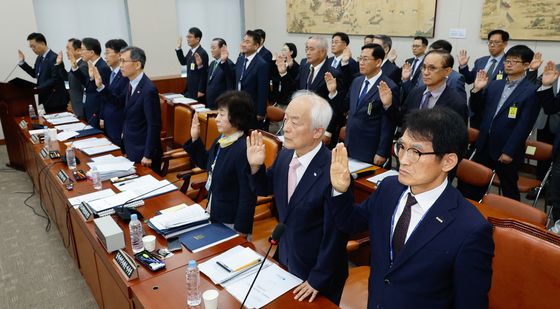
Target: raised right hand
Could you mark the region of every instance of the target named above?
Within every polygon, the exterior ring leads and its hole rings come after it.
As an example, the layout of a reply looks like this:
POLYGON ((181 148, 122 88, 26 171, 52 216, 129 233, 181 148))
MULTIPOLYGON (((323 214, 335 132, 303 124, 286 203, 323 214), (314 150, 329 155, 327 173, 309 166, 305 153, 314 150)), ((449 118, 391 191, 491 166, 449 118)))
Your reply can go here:
POLYGON ((545 86, 551 86, 558 78, 560 73, 558 71, 554 62, 550 61, 549 61, 544 68, 544 71, 542 75, 542 85, 545 86))
POLYGON ((226 45, 223 45, 221 49, 220 62, 222 63, 226 62, 229 57, 229 52, 226 45))
POLYGON ((339 192, 343 193, 347 191, 350 185, 350 175, 348 167, 348 156, 347 151, 343 143, 338 143, 332 151, 332 158, 330 170, 330 174, 331 182, 333 189, 339 192))
POLYGON ((60 51, 59 52, 56 59, 56 65, 58 65, 62 63, 63 53, 64 52, 60 51))
POLYGON ((287 72, 287 63, 286 59, 282 53, 279 53, 275 62, 276 65, 279 73, 281 75, 287 72))
POLYGON ((247 137, 247 159, 249 164, 251 168, 251 173, 255 174, 264 162, 266 154, 265 146, 263 142, 262 134, 254 129, 251 134, 251 135, 247 137))
POLYGON ((487 86, 488 82, 488 77, 487 73, 483 70, 479 70, 477 73, 476 78, 474 82, 474 85, 473 90, 476 92, 483 89, 487 86))
POLYGON ((412 74, 412 67, 410 63, 406 62, 405 62, 402 67, 401 74, 401 80, 405 81, 409 80, 412 74))
POLYGON ((177 49, 181 49, 182 45, 182 38, 180 35, 177 40, 177 44, 176 47, 177 49))
POLYGON ((328 91, 329 91, 329 94, 334 95, 334 94, 337 90, 337 84, 336 80, 330 72, 326 72, 324 76, 328 91))
POLYGON ((18 48, 18 54, 19 62, 23 62, 25 61, 25 57, 24 53, 20 50, 18 48))
POLYGON ((460 50, 458 56, 459 65, 462 66, 463 66, 467 65, 470 58, 468 55, 466 50, 460 50))
MULTIPOLYGON (((93 73, 93 77, 95 81, 96 86, 97 88, 101 88, 103 86, 103 82, 99 72, 96 66, 92 65, 91 68, 91 73, 93 73)), ((88 68, 89 70, 89 67, 88 68)))
POLYGON ((197 67, 197 68, 203 66, 202 60, 199 54, 198 53, 194 53, 195 62, 197 67))
POLYGON ((197 140, 200 136, 200 126, 199 122, 198 113, 195 113, 192 120, 191 127, 190 132, 191 130, 191 138, 193 142, 197 140))
POLYGON ((67 52, 67 55, 69 60, 72 67, 72 68, 76 69, 77 67, 77 62, 75 57, 73 53, 71 52, 67 52))

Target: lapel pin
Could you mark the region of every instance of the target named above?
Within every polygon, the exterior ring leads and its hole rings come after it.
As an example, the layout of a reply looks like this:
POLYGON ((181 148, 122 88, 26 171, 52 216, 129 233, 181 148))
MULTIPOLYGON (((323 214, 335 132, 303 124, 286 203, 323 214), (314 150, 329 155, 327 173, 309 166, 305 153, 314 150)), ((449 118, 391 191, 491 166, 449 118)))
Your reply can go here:
POLYGON ((441 218, 437 217, 436 216, 436 220, 440 223, 443 223, 443 220, 441 218))
POLYGON ((317 175, 314 171, 313 175, 316 177, 317 175))

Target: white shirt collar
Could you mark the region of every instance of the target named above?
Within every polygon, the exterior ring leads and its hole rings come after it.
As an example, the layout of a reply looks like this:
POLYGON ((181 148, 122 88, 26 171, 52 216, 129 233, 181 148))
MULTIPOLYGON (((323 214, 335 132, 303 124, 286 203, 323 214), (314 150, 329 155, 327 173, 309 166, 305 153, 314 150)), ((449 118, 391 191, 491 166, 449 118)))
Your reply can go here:
POLYGON ((113 72, 116 74, 118 74, 120 70, 120 66, 118 64, 115 69, 112 69, 112 73, 113 72))
MULTIPOLYGON (((316 66, 314 68, 314 75, 316 75, 318 71, 319 71, 326 61, 327 60, 326 57, 323 61, 316 66)), ((310 70, 311 68, 312 67, 314 66, 310 64, 310 70)))
POLYGON ((382 63, 381 66, 383 66, 388 60, 388 58, 385 58, 382 63))
POLYGON ((503 57, 504 57, 505 53, 503 53, 499 55, 495 57, 494 57, 490 55, 489 61, 493 60, 491 59, 496 59, 496 62, 499 63, 503 57))
POLYGON ((296 151, 294 151, 293 157, 296 157, 303 168, 304 172, 305 171, 317 153, 318 153, 322 146, 322 142, 320 142, 316 147, 307 153, 299 157, 297 157, 296 151))
POLYGON ((98 57, 94 62, 93 60, 93 62, 94 67, 97 63, 101 58, 102 57, 98 57))
POLYGON ((447 176, 442 183, 438 186, 431 190, 415 195, 410 191, 410 187, 407 188, 403 194, 404 197, 410 192, 417 202, 420 207, 425 214, 432 207, 435 202, 441 195, 447 186, 448 183, 447 176))
POLYGON ((381 69, 378 73, 371 78, 369 79, 368 80, 366 76, 363 77, 366 77, 364 81, 364 83, 366 79, 367 80, 369 81, 369 87, 370 87, 375 84, 375 83, 379 78, 382 74, 382 73, 381 69))
POLYGON ((191 52, 194 54, 196 51, 200 46, 200 45, 195 46, 197 47, 191 48, 191 52))
POLYGON ((142 71, 136 78, 130 81, 130 84, 132 88, 132 92, 134 92, 134 91, 142 78, 144 75, 144 74, 142 71))
POLYGON ((259 52, 263 49, 264 45, 260 47, 259 47, 256 52, 256 54, 261 53, 259 52))

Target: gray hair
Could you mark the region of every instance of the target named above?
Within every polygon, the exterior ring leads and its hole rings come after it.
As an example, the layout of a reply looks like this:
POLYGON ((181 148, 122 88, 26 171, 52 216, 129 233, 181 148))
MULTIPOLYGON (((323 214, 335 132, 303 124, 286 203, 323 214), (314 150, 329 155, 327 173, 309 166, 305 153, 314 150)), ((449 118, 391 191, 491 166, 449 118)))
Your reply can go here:
POLYGON ((297 98, 304 97, 308 100, 305 101, 312 105, 310 110, 311 124, 311 130, 321 128, 326 130, 331 120, 333 113, 333 109, 325 99, 318 95, 313 92, 306 90, 299 90, 293 94, 292 99, 293 100, 297 98))
POLYGON ((130 51, 130 57, 132 61, 138 61, 141 63, 141 67, 143 70, 146 62, 146 57, 145 53, 141 48, 133 46, 129 46, 124 48, 120 51, 122 55, 125 52, 130 51))
POLYGON ((322 36, 318 36, 314 35, 309 37, 308 40, 317 40, 319 44, 318 43, 318 48, 322 49, 323 50, 328 51, 329 44, 327 39, 326 38, 322 36))

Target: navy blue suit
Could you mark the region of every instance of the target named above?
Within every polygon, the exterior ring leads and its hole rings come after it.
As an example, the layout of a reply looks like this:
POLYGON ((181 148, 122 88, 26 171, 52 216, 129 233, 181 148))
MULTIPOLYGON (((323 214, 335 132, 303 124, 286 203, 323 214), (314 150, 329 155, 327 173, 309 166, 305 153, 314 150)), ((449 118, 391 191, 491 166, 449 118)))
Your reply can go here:
POLYGON ((254 57, 244 71, 242 77, 243 66, 245 59, 244 55, 240 55, 237 60, 236 65, 231 62, 227 63, 220 63, 220 66, 225 73, 229 75, 229 77, 235 80, 235 89, 248 92, 253 100, 254 108, 256 115, 265 117, 266 111, 269 88, 269 64, 257 54, 254 57), (239 82, 241 85, 240 89, 237 89, 239 82))
POLYGON ((331 153, 324 145, 311 161, 288 203, 287 198, 287 184, 289 165, 295 151, 285 149, 280 152, 273 165, 265 172, 264 165, 252 178, 253 184, 256 188, 256 193, 263 196, 274 194, 275 203, 279 216, 279 221, 287 225, 278 249, 279 262, 288 268, 289 272, 304 280, 308 281, 311 286, 335 303, 339 303, 342 292, 348 273, 346 250, 347 235, 336 230, 332 217, 326 206, 326 201, 331 194, 330 171, 331 153))
MULTIPOLYGON (((399 95, 399 91, 397 86, 392 80, 385 76, 381 75, 375 84, 371 85, 365 97, 359 102, 359 98, 365 77, 361 76, 354 79, 344 100, 344 102, 335 104, 343 104, 343 108, 349 111, 346 127, 346 133, 345 144, 348 150, 350 157, 365 162, 372 163, 375 155, 379 155, 385 158, 389 158, 391 153, 390 150, 396 124, 389 115, 393 109, 398 109, 399 95), (391 107, 387 110, 384 109, 379 95, 378 86, 380 81, 384 81, 391 89, 393 97, 393 102, 391 107)), ((333 100, 342 100, 342 96, 338 94, 333 100)))
MULTIPOLYGON (((341 60, 335 68, 342 73, 342 84, 341 89, 343 93, 346 93, 352 82, 355 78, 360 76, 359 65, 357 61, 352 58, 351 57, 346 65, 342 66, 341 60)), ((334 60, 334 56, 328 58, 332 67, 332 63, 334 60)))
POLYGON ((381 69, 384 75, 390 78, 395 84, 400 85, 401 83, 401 71, 399 67, 397 66, 392 62, 388 60, 382 65, 381 69))
POLYGON ((272 61, 272 54, 267 48, 263 46, 257 54, 264 60, 268 63, 271 63, 272 61))
MULTIPOLYGON (((454 90, 462 99, 466 105, 467 99, 465 88, 465 84, 464 77, 453 69, 446 79, 446 86, 454 90)), ((404 100, 408 97, 408 95, 414 88, 423 87, 424 85, 423 79, 422 79, 421 74, 416 83, 415 87, 411 81, 407 81, 402 84, 402 88, 401 92, 404 100)))
MULTIPOLYGON (((219 59, 217 60, 213 60, 210 65, 208 71, 208 77, 206 91, 206 106, 211 109, 217 109, 217 105, 215 102, 218 96, 227 91, 235 89, 235 82, 231 74, 226 74, 219 64, 219 59)), ((233 62, 228 58, 227 62, 229 66, 233 66, 233 62)))
MULTIPOLYGON (((94 80, 90 79, 89 75, 84 73, 79 69, 70 71, 77 77, 85 88, 85 95, 86 97, 84 105, 84 115, 87 122, 92 126, 99 129, 99 124, 101 107, 104 105, 105 97, 97 91, 97 87, 94 80)), ((105 61, 105 60, 100 57, 95 66, 98 70, 103 82, 105 86, 109 85, 111 70, 105 61)))
POLYGON ((160 133, 162 125, 161 122, 161 113, 159 99, 157 89, 148 77, 144 74, 131 97, 127 91, 123 132, 123 141, 125 152, 130 160, 138 163, 145 157, 152 160, 152 169, 157 172, 161 167, 161 152, 160 133))
MULTIPOLYGON (((448 85, 447 84, 443 92, 436 102, 434 108, 439 107, 446 107, 451 109, 458 113, 465 122, 465 124, 467 123, 468 111, 468 107, 467 102, 448 85)), ((414 110, 419 109, 426 86, 422 84, 422 86, 414 88, 408 95, 405 100, 401 106, 400 116, 399 123, 401 123, 405 116, 408 112, 414 110)))
POLYGON ((196 64, 194 55, 193 55, 191 48, 185 57, 184 53, 182 49, 176 49, 176 53, 178 60, 180 64, 187 67, 187 82, 184 94, 188 97, 196 100, 200 102, 204 103, 203 98, 198 98, 198 92, 206 93, 206 83, 208 71, 208 62, 209 58, 207 52, 200 46, 196 49, 196 53, 198 53, 202 60, 202 68, 199 69, 196 64))
MULTIPOLYGON (((517 182, 518 178, 517 169, 523 161, 525 150, 525 142, 532 129, 540 110, 540 106, 535 93, 537 87, 524 77, 494 117, 507 80, 491 81, 485 89, 476 93, 471 93, 470 106, 472 110, 483 115, 480 127, 480 134, 475 146, 476 152, 474 160, 495 170, 500 179, 501 186, 504 196, 519 200, 520 198, 517 182), (497 161, 503 153, 514 159, 512 163, 506 165, 497 161), (511 108, 517 108, 517 112, 510 117, 511 108)), ((467 196, 477 200, 482 197, 483 192, 471 191, 463 191, 467 196)))
POLYGON ((50 49, 44 57, 38 56, 35 61, 34 67, 32 69, 25 61, 20 67, 32 77, 37 79, 37 86, 39 101, 39 103, 43 105, 46 112, 50 113, 66 111, 69 99, 68 94, 65 88, 64 81, 59 75, 55 66, 57 55, 50 49))
MULTIPOLYGON (((419 81, 423 80, 422 79, 422 68, 425 57, 425 55, 420 62, 420 63, 417 64, 417 68, 415 72, 414 70, 412 77, 411 75, 410 81, 413 88, 414 87, 418 86, 419 81)), ((405 62, 409 63, 412 67, 415 58, 410 58, 405 61, 405 62)), ((413 66, 412 69, 414 69, 413 66)))
POLYGON ((122 146, 122 140, 121 136, 123 132, 124 114, 125 103, 129 82, 128 78, 122 76, 120 70, 115 76, 112 82, 102 90, 102 94, 104 95, 105 99, 101 109, 101 113, 100 117, 104 120, 105 133, 114 144, 122 146))
POLYGON ((350 190, 343 194, 329 199, 328 204, 338 228, 347 233, 356 233, 369 228, 371 244, 371 268, 368 293, 368 309, 380 308, 455 309, 488 308, 488 299, 487 294, 491 286, 493 250, 492 228, 473 205, 467 201, 449 182, 442 194, 428 211, 412 233, 397 257, 392 262, 390 252, 391 224, 399 218, 393 218, 399 200, 407 187, 398 182, 397 176, 392 176, 385 179, 368 199, 359 205, 353 206, 353 196, 350 190))
POLYGON ((254 212, 256 201, 256 195, 251 191, 248 177, 249 167, 247 160, 246 136, 243 135, 231 145, 225 148, 221 148, 217 142, 220 136, 214 142, 208 152, 199 138, 193 144, 192 140, 187 141, 183 147, 198 166, 212 172, 212 179, 210 188, 211 206, 211 220, 222 223, 233 224, 236 231, 247 234, 252 232, 254 212), (215 167, 211 167, 215 161, 215 167))
MULTIPOLYGON (((477 72, 484 69, 490 58, 490 56, 488 55, 475 60, 472 70, 470 70, 468 65, 462 68, 459 68, 459 73, 461 73, 464 77, 466 84, 471 84, 475 81, 477 72)), ((489 76, 489 80, 495 80, 499 72, 503 73, 502 74, 502 79, 505 79, 507 76, 504 69, 504 63, 505 57, 504 55, 496 65, 491 76, 489 76)))

